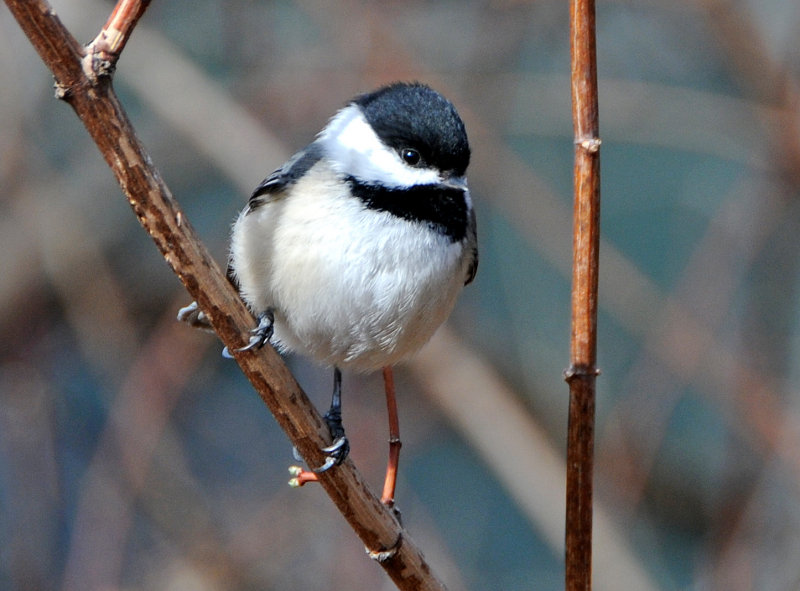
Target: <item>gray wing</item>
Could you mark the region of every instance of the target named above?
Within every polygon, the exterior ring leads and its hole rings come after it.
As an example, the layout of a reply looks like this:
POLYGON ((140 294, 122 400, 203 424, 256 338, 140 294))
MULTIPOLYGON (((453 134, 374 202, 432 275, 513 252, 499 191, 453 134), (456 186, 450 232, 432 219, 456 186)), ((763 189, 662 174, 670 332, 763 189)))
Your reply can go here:
POLYGON ((476 275, 479 261, 479 257, 477 239, 477 232, 475 211, 473 208, 470 212, 470 217, 467 232, 466 248, 471 248, 471 259, 468 267, 464 285, 466 285, 472 282, 476 275))
POLYGON ((256 187, 249 199, 248 210, 252 211, 261 205, 269 202, 276 198, 286 189, 295 183, 312 167, 322 158, 322 149, 318 143, 314 142, 291 157, 283 166, 272 173, 256 187))

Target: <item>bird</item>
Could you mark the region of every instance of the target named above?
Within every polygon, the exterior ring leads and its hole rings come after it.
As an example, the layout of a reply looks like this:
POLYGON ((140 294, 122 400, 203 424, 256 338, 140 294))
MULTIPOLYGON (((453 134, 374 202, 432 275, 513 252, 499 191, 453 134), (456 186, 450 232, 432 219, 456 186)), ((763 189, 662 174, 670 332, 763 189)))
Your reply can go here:
MULTIPOLYGON (((471 152, 465 126, 453 103, 429 86, 418 82, 396 82, 354 97, 331 118, 314 140, 258 184, 232 227, 228 274, 258 323, 242 351, 260 348, 269 342, 281 353, 298 353, 334 370, 334 387, 330 408, 324 416, 334 443, 324 449, 328 460, 313 472, 319 473, 341 463, 350 451, 341 418, 341 371, 369 372, 383 369, 388 401, 392 367, 418 352, 450 314, 463 287, 473 281, 478 265, 476 216, 466 178, 471 152)), ((183 321, 192 315, 183 311, 183 321)))

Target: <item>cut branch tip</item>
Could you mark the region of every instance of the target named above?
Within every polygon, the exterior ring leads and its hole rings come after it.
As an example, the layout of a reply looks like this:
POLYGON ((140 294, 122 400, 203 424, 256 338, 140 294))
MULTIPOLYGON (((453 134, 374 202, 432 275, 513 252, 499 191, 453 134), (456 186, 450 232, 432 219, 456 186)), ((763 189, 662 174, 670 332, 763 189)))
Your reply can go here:
POLYGON ((54 94, 56 99, 61 100, 67 100, 70 93, 70 88, 62 83, 56 82, 54 84, 54 94))
POLYGON ((313 472, 303 469, 301 466, 293 465, 288 468, 289 472, 293 477, 288 482, 289 486, 293 488, 298 488, 310 482, 318 482, 317 475, 313 472))

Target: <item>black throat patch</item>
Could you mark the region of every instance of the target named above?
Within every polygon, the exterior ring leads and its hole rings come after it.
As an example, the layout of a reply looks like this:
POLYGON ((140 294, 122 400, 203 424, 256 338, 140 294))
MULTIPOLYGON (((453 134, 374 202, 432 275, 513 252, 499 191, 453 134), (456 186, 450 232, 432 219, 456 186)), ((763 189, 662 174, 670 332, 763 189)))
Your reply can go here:
POLYGON ((425 224, 433 230, 448 237, 453 242, 462 241, 466 236, 469 216, 465 193, 461 189, 432 184, 415 186, 407 188, 388 188, 381 185, 364 183, 349 175, 346 180, 354 196, 361 200, 367 208, 390 213, 402 219, 425 224))

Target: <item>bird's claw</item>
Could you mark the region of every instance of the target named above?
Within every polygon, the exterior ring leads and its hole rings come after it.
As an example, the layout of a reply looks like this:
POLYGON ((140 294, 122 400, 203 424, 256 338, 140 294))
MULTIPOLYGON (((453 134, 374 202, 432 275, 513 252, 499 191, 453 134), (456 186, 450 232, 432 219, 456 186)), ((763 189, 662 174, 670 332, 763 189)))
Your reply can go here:
POLYGON ((325 462, 317 468, 313 469, 313 472, 320 473, 327 471, 334 466, 342 463, 349 453, 349 442, 345 436, 337 437, 330 446, 322 448, 322 451, 327 455, 325 462))
POLYGON ((274 315, 271 309, 260 315, 258 325, 250 331, 251 335, 248 344, 243 347, 236 350, 238 352, 243 352, 263 347, 272 338, 274 331, 274 315))
POLYGON ((191 302, 193 303, 179 309, 177 316, 177 321, 185 323, 194 328, 200 329, 209 332, 214 332, 209 319, 199 307, 196 301, 191 302))

